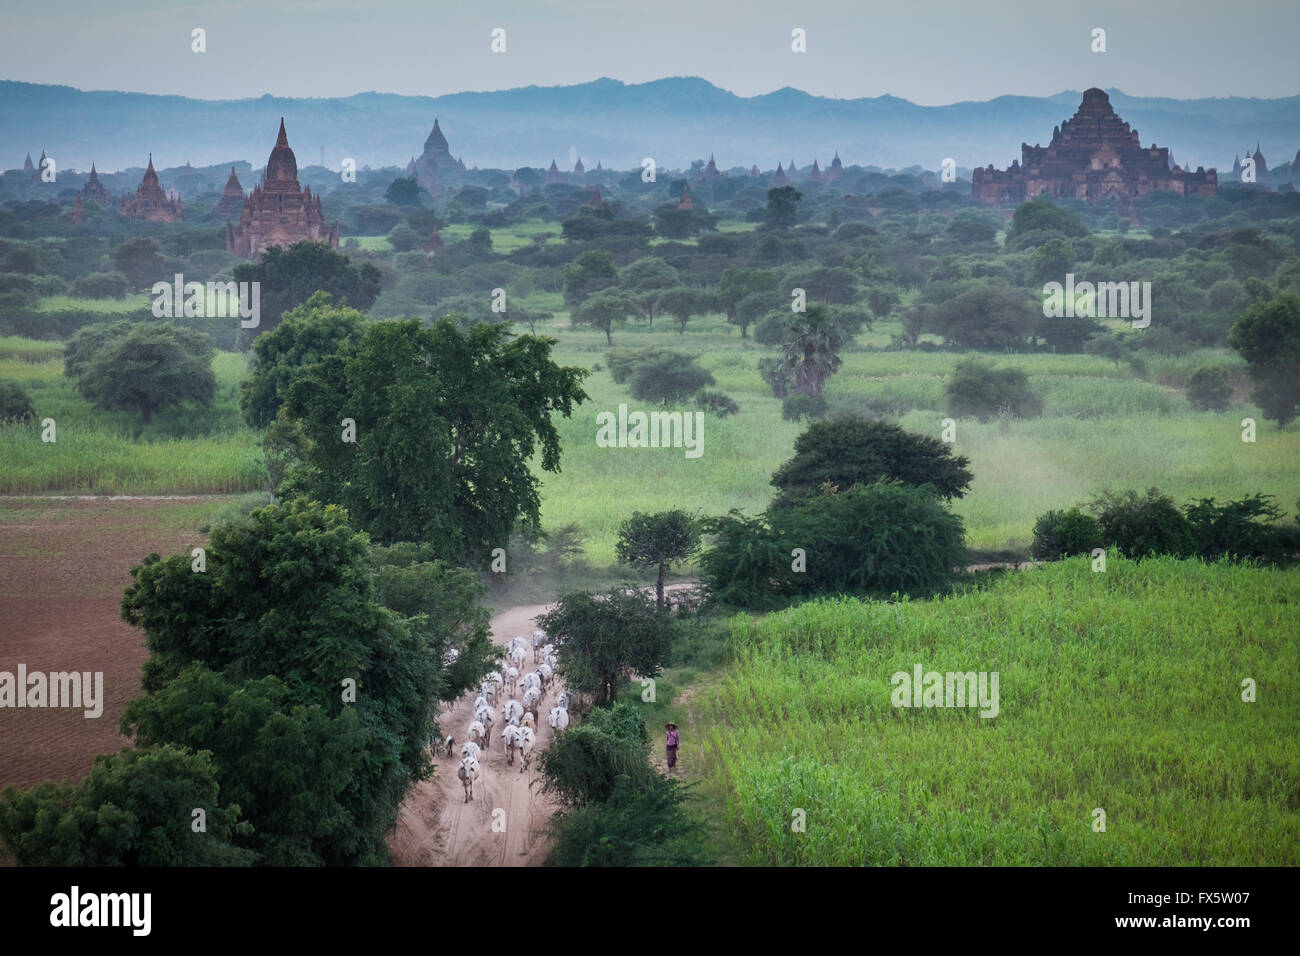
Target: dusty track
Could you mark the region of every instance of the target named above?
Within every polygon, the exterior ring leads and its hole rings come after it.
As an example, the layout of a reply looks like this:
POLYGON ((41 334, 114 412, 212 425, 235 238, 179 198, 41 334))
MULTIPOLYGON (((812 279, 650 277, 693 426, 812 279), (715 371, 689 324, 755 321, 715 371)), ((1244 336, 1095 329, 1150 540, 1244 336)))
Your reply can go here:
MULTIPOLYGON (((540 792, 539 755, 550 743, 554 734, 545 718, 562 688, 555 683, 540 705, 540 724, 530 770, 521 773, 518 756, 513 766, 507 766, 500 739, 502 698, 497 701, 498 723, 493 727, 491 743, 481 758, 482 776, 475 786, 473 802, 465 803, 462 785, 456 776, 460 745, 466 738, 465 731, 472 719, 475 693, 467 694, 439 715, 439 727, 457 739, 455 756, 436 755, 434 777, 414 787, 399 811, 396 829, 388 841, 393 863, 400 866, 540 866, 549 850, 547 828, 557 806, 540 792)), ((510 608, 492 619, 492 639, 503 646, 516 634, 531 635, 537 617, 546 611, 549 605, 527 605, 510 608)), ((527 669, 533 669, 531 645, 527 657, 527 669)))

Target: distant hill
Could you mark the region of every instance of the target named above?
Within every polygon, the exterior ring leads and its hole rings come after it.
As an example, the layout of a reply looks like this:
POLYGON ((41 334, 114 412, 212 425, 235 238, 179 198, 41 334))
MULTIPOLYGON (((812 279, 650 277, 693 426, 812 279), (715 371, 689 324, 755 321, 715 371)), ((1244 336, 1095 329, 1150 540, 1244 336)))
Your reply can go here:
MULTIPOLYGON (((928 108, 891 96, 842 100, 813 96, 790 87, 755 97, 738 97, 700 78, 675 77, 631 85, 605 78, 578 85, 460 93, 433 98, 368 92, 335 99, 262 98, 220 101, 0 81, 0 168, 19 168, 29 149, 35 161, 43 148, 64 168, 88 169, 92 159, 102 171, 143 166, 151 150, 159 166, 206 165, 244 160, 260 168, 272 148, 281 115, 301 165, 324 163, 335 168, 344 156, 374 167, 403 164, 419 152, 437 116, 453 151, 470 167, 548 166, 552 158, 568 170, 572 148, 588 167, 632 168, 646 155, 674 169, 714 154, 721 169, 758 164, 764 170, 794 160, 802 168, 818 158, 824 167, 837 149, 845 165, 937 168, 950 155, 962 169, 992 163, 1000 167, 1018 157, 1021 141, 1047 144, 1054 127, 1075 112, 1083 93, 1069 90, 1044 98, 1011 96, 928 108)), ((1133 97, 1107 90, 1119 115, 1139 130, 1143 145, 1169 146, 1180 165, 1230 167, 1234 155, 1259 142, 1270 167, 1292 159, 1300 145, 1300 96, 1275 99, 1220 98, 1191 100, 1133 97)))

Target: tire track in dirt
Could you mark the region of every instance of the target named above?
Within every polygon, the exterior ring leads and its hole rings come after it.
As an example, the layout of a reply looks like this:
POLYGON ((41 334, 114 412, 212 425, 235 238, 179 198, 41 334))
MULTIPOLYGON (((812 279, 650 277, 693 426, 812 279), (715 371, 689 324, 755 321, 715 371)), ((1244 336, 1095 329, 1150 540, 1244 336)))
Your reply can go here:
MULTIPOLYGON (((396 828, 388 843, 394 866, 534 866, 542 864, 550 847, 549 823, 557 808, 553 800, 540 793, 538 759, 541 751, 550 745, 554 735, 546 716, 562 689, 557 682, 539 705, 540 719, 529 771, 522 772, 518 755, 513 766, 507 765, 501 742, 501 706, 507 698, 503 696, 497 702, 498 721, 492 730, 492 742, 480 757, 482 775, 474 788, 474 800, 465 803, 463 788, 455 773, 459 765, 459 749, 473 715, 474 692, 470 692, 439 713, 438 722, 443 734, 451 733, 457 742, 451 758, 441 746, 434 758, 434 778, 420 783, 409 793, 399 812, 396 828), (495 809, 503 811, 494 818, 495 809)), ((535 619, 549 609, 549 604, 513 606, 492 618, 492 642, 503 647, 515 634, 529 635, 536 626, 535 619)), ((531 645, 526 669, 533 669, 531 645)))

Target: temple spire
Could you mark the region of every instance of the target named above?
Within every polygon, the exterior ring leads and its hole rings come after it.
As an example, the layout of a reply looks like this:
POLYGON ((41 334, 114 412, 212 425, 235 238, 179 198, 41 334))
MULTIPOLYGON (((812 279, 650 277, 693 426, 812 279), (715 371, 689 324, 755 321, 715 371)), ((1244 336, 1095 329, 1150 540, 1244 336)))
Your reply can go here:
POLYGON ((278 135, 276 143, 276 147, 288 147, 286 128, 285 130, 284 118, 281 117, 278 135))

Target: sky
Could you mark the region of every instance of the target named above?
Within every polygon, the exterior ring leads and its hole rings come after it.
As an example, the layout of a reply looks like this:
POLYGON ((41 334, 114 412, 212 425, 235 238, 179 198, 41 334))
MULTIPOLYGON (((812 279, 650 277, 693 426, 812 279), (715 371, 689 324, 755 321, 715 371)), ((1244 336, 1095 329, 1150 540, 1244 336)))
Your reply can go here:
POLYGON ((333 97, 368 91, 430 96, 465 91, 581 83, 605 76, 631 84, 676 75, 699 76, 742 97, 791 86, 816 95, 851 98, 890 94, 927 106, 1013 95, 1039 96, 1091 87, 1118 88, 1131 95, 1194 98, 1213 96, 1277 97, 1300 93, 1295 42, 1300 29, 1300 0, 1220 2, 1161 0, 990 0, 884 0, 472 0, 283 0, 279 2, 239 0, 61 0, 56 4, 0 0, 0 79, 215 99, 262 96, 333 97), (194 28, 206 31, 206 53, 191 51, 194 28), (1094 28, 1105 29, 1106 53, 1092 52, 1094 28), (493 29, 505 30, 505 53, 491 52, 493 29), (791 51, 793 30, 805 30, 806 52, 791 51))

